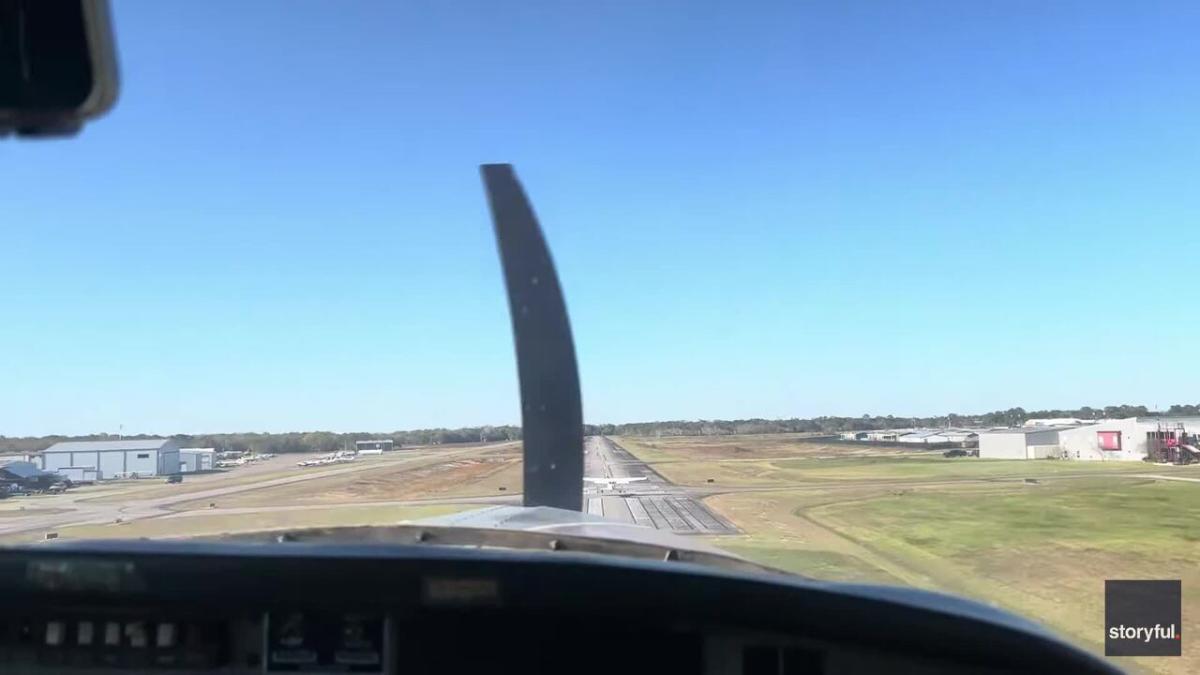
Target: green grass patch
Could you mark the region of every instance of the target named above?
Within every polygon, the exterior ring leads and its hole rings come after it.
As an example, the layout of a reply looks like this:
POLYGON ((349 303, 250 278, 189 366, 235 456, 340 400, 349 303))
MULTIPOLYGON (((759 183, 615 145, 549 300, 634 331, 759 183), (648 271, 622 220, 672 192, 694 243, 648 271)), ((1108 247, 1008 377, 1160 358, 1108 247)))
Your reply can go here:
MULTIPOLYGON (((949 459, 938 456, 897 454, 888 456, 864 456, 837 458, 696 460, 686 461, 675 460, 653 463, 655 469, 673 482, 684 485, 704 485, 711 479, 716 485, 733 486, 765 486, 820 482, 869 481, 1008 480, 1027 478, 1049 479, 1062 475, 1095 475, 1100 476, 1146 472, 1148 467, 1141 463, 1041 461, 1037 460, 981 460, 970 458, 949 459)), ((1169 467, 1161 473, 1177 473, 1176 467, 1169 467)))
POLYGON ((655 442, 651 439, 640 439, 628 437, 613 437, 612 440, 641 460, 649 463, 679 460, 681 456, 662 450, 660 444, 655 442))
POLYGON ((772 463, 779 469, 813 478, 846 479, 985 478, 1004 476, 1048 477, 1061 474, 1095 473, 1099 475, 1115 473, 1135 473, 1148 471, 1147 465, 1139 462, 1074 462, 1051 460, 981 460, 977 458, 947 458, 936 455, 920 454, 846 458, 779 460, 772 463))
MULTIPOLYGON (((995 603, 1053 627, 1090 649, 1101 650, 1104 621, 1103 580, 1114 578, 1182 578, 1185 588, 1200 583, 1200 484, 1101 476, 1033 485, 956 491, 927 490, 807 509, 795 508, 897 564, 929 574, 941 589, 995 603)), ((1158 672, 1200 672, 1200 657, 1186 654, 1184 659, 1138 660, 1140 665, 1158 672)), ((1200 615, 1200 597, 1184 593, 1184 632, 1198 630, 1191 616, 1200 615)))
POLYGON ((808 457, 774 457, 752 453, 736 456, 722 456, 697 448, 673 447, 662 441, 621 438, 620 442, 636 456, 649 463, 670 481, 685 485, 703 485, 711 479, 714 484, 732 486, 764 486, 827 481, 995 479, 1050 478, 1058 475, 1152 473, 1186 476, 1200 476, 1200 472, 1190 472, 1189 468, 1152 466, 1139 462, 1077 462, 1050 460, 983 460, 976 458, 944 458, 937 452, 913 452, 843 456, 836 456, 842 449, 836 448, 808 457))
POLYGON ((996 548, 1009 548, 1042 543, 1126 551, 1134 550, 1151 551, 1160 556, 1197 556, 1200 552, 1200 485, 1176 482, 1144 482, 1083 479, 1055 485, 1032 485, 1001 494, 913 492, 902 495, 816 509, 816 515, 835 519, 845 530, 866 541, 898 541, 938 556, 965 557, 996 548))

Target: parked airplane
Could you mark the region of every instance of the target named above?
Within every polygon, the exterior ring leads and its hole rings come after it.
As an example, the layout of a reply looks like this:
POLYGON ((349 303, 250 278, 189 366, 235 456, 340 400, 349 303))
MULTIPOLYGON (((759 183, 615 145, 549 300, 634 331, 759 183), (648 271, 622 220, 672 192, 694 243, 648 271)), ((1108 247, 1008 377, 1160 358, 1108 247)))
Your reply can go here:
POLYGON ((350 462, 356 460, 356 454, 351 451, 338 451, 323 455, 315 459, 298 462, 297 467, 303 467, 316 466, 329 464, 350 462))
POLYGON ((627 485, 634 482, 647 480, 647 477, 584 477, 584 481, 595 485, 602 490, 611 490, 618 486, 627 485))

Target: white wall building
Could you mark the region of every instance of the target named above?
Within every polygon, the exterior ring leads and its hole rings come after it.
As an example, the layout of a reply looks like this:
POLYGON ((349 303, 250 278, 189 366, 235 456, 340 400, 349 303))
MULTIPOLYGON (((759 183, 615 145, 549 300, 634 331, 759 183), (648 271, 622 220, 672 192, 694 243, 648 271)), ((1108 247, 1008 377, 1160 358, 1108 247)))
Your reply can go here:
POLYGON ((1139 461, 1147 456, 1147 433, 1157 429, 1157 422, 1140 422, 1136 417, 1118 420, 1107 420, 1066 430, 1060 433, 1059 443, 1065 459, 1107 461, 1139 461))
POLYGON ((976 431, 965 429, 950 428, 946 429, 900 429, 840 432, 839 436, 842 440, 853 441, 867 441, 897 443, 911 445, 946 444, 950 443, 959 444, 973 444, 978 436, 976 431))
POLYGON ((921 445, 931 443, 945 442, 935 437, 940 433, 936 430, 924 429, 919 429, 897 436, 896 442, 904 444, 916 444, 921 445))
POLYGON ((73 483, 91 483, 98 480, 98 471, 90 467, 63 467, 56 471, 59 475, 73 483))
POLYGON ((1160 430, 1180 431, 1193 436, 1200 435, 1200 418, 1132 418, 1110 419, 1077 426, 1044 427, 1038 426, 993 430, 979 434, 980 458, 1037 459, 1049 457, 1085 461, 1140 461, 1146 458, 1155 443, 1152 436, 1160 430))
POLYGON ((930 442, 945 442, 965 444, 969 443, 974 444, 978 438, 978 433, 974 431, 953 429, 947 429, 939 432, 936 437, 930 439, 930 442))
POLYGON ((1017 428, 995 429, 978 433, 979 457, 991 459, 1034 459, 1058 456, 1059 435, 1062 430, 1070 427, 1023 427, 1017 428))
POLYGON ((1105 420, 1060 433, 1060 444, 1065 459, 1109 461, 1140 461, 1147 458, 1153 434, 1161 429, 1168 430, 1180 429, 1190 435, 1200 434, 1200 419, 1196 418, 1132 418, 1105 420))
POLYGON ((901 443, 944 444, 951 443, 962 444, 976 441, 978 436, 977 432, 959 429, 939 429, 935 430, 921 430, 901 436, 897 440, 901 443))
POLYGON ((880 442, 896 442, 900 436, 917 430, 910 428, 906 429, 874 430, 866 432, 866 436, 865 440, 880 442))
POLYGON ((216 452, 214 448, 181 448, 179 451, 179 470, 183 473, 214 470, 215 465, 215 458, 216 452))
POLYGON ((104 480, 116 478, 153 476, 179 473, 179 449, 177 443, 170 439, 153 439, 147 440, 89 441, 73 441, 56 443, 42 453, 42 469, 57 472, 63 469, 95 469, 97 479, 104 480))

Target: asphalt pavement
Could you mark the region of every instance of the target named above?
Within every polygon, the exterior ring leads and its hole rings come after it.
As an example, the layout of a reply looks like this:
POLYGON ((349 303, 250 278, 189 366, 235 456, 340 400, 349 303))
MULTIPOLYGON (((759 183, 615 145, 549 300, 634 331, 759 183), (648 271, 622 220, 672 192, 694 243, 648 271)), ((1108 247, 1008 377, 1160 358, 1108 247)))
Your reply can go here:
POLYGON ((584 500, 587 512, 613 521, 631 523, 682 534, 728 534, 737 532, 737 528, 689 494, 687 490, 673 484, 611 439, 601 436, 585 437, 585 478, 616 479, 638 478, 642 480, 625 483, 615 482, 610 486, 585 481, 584 500))

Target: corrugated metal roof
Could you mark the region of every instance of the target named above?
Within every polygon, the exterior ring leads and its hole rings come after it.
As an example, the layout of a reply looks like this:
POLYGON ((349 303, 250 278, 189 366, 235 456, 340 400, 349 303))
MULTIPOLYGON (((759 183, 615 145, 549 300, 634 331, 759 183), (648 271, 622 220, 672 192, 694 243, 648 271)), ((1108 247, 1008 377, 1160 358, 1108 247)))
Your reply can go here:
POLYGON ((1056 426, 1041 426, 1013 428, 993 429, 979 432, 980 435, 989 434, 1021 434, 1026 435, 1044 432, 1055 432, 1070 429, 1074 429, 1081 428, 1077 425, 1058 425, 1056 426))
POLYGON ((63 452, 109 451, 124 450, 158 450, 171 441, 168 439, 149 439, 145 440, 90 441, 66 441, 57 443, 46 449, 44 453, 63 452))
POLYGON ((0 470, 17 478, 26 479, 40 475, 43 471, 34 464, 26 461, 15 461, 6 463, 0 466, 0 470))
POLYGON ((934 430, 920 430, 898 435, 898 439, 911 438, 911 439, 922 438, 926 438, 937 435, 941 432, 934 430))

